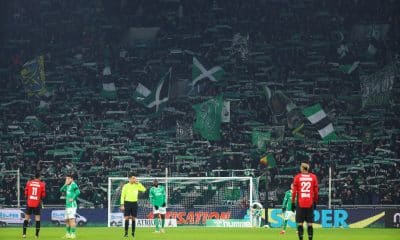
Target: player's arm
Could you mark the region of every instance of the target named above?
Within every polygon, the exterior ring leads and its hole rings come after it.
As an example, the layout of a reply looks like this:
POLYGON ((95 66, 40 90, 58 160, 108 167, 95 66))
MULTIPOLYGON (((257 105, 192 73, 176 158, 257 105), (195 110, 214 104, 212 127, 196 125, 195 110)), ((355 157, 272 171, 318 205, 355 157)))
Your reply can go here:
POLYGON ((153 197, 154 193, 153 188, 151 188, 149 192, 149 198, 151 205, 155 205, 153 203, 154 195, 153 197))
POLYGON ((45 198, 46 196, 46 185, 43 181, 41 184, 41 199, 45 198))
POLYGON ((293 184, 293 190, 291 198, 292 204, 294 204, 296 199, 298 188, 298 179, 297 175, 294 179, 293 184))
POLYGON ((166 207, 166 191, 164 187, 163 189, 163 193, 162 198, 163 196, 163 202, 162 207, 166 207))
POLYGON ((74 193, 73 199, 76 200, 80 194, 81 193, 79 187, 76 185, 75 184, 74 193))
POLYGON ((138 184, 138 191, 141 192, 145 192, 146 190, 146 189, 140 182, 136 183, 138 184))
POLYGON ((286 207, 289 200, 288 197, 287 193, 286 192, 282 203, 282 211, 285 212, 286 211, 286 207))
POLYGON ((28 198, 28 183, 30 182, 27 182, 25 188, 24 193, 26 198, 28 198))
POLYGON ((315 208, 318 202, 318 190, 319 192, 318 185, 318 181, 316 176, 314 174, 314 188, 313 190, 314 194, 313 198, 314 196, 313 202, 314 200, 314 206, 315 208))
POLYGON ((121 196, 120 200, 121 210, 124 210, 124 202, 126 194, 126 188, 125 186, 127 185, 124 185, 121 192, 121 196))
POLYGON ((60 192, 65 192, 67 188, 67 185, 65 184, 60 188, 60 192))

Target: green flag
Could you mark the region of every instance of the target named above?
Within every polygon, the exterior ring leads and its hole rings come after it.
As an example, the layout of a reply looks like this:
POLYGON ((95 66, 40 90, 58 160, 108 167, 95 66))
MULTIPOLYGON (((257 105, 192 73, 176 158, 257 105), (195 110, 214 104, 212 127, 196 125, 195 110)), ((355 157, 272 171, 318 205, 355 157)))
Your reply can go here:
POLYGON ((164 108, 166 104, 169 99, 169 89, 171 77, 172 68, 169 68, 168 72, 164 75, 155 88, 152 92, 143 85, 139 83, 133 95, 133 98, 139 103, 150 109, 155 109, 155 112, 158 112, 164 108))
POLYGON ((255 147, 256 145, 258 149, 262 150, 266 150, 266 142, 270 141, 271 139, 271 133, 266 131, 262 131, 259 129, 253 129, 252 134, 252 143, 255 147))
POLYGON ((223 101, 222 96, 220 96, 209 100, 203 103, 192 105, 196 113, 196 121, 194 124, 194 131, 201 134, 200 135, 204 138, 208 140, 220 140, 221 138, 220 130, 221 124, 221 114, 223 105, 223 101))

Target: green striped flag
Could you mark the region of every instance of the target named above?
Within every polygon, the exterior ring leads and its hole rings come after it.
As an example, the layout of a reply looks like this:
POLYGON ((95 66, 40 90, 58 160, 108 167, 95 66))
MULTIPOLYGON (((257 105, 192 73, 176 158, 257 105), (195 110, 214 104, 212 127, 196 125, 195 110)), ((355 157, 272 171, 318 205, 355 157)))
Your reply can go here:
POLYGON ((314 105, 303 109, 303 113, 307 118, 317 129, 324 142, 329 142, 337 139, 337 136, 334 130, 333 125, 328 117, 322 108, 320 104, 316 104, 314 105))

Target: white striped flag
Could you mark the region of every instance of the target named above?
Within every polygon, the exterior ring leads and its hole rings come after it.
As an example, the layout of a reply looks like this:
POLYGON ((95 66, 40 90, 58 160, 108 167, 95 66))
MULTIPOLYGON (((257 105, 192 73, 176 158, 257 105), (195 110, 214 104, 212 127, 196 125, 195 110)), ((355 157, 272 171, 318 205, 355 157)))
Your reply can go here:
POLYGON ((314 105, 303 109, 303 113, 307 118, 317 129, 324 142, 328 142, 337 139, 337 136, 334 130, 333 125, 323 109, 322 108, 320 104, 316 104, 314 105))
POLYGON ((196 84, 196 83, 205 78, 207 78, 211 81, 216 82, 220 80, 224 74, 224 71, 222 67, 218 66, 216 66, 208 70, 201 64, 197 58, 193 57, 192 76, 192 80, 191 84, 193 88, 196 84))

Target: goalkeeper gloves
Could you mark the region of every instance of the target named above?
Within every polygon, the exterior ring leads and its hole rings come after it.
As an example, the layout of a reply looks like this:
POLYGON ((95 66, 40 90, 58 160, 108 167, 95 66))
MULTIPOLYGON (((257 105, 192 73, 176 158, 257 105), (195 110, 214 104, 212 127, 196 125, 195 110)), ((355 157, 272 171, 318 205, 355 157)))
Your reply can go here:
POLYGON ((294 212, 295 211, 295 207, 296 207, 294 202, 293 204, 292 202, 291 211, 294 212))
POLYGON ((155 210, 158 210, 159 208, 159 206, 154 206, 155 210))
POLYGON ((282 212, 285 213, 286 209, 287 208, 282 208, 282 212))
POLYGON ((162 207, 166 207, 166 203, 164 202, 162 205, 162 207))

